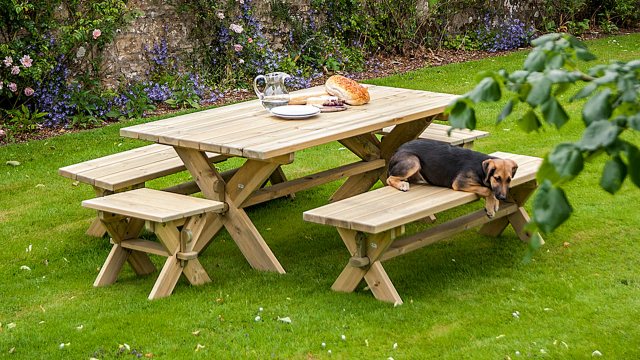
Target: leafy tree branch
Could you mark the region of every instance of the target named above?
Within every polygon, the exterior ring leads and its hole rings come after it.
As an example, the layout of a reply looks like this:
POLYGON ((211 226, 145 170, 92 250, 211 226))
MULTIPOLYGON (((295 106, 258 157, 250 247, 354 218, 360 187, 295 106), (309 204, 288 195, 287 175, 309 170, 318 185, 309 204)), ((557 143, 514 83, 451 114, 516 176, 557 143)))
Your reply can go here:
POLYGON ((560 143, 546 155, 537 176, 540 185, 533 202, 533 215, 530 227, 546 233, 552 232, 570 217, 573 209, 562 187, 581 173, 587 159, 601 155, 608 157, 600 181, 600 186, 612 195, 619 190, 627 177, 640 188, 640 151, 637 146, 623 139, 621 135, 626 131, 640 132, 640 60, 593 66, 585 72, 578 69, 578 61, 591 61, 597 59, 581 41, 568 34, 551 33, 532 40, 533 49, 526 58, 522 69, 510 73, 505 70, 481 73, 479 82, 475 88, 448 106, 449 121, 453 128, 465 128, 474 129, 476 125, 476 104, 483 102, 496 102, 506 98, 506 104, 497 118, 498 124, 510 115, 520 106, 525 110, 515 118, 516 123, 526 132, 536 131, 546 124, 560 129, 571 119, 559 99, 560 95, 572 89, 578 90, 568 101, 587 99, 582 108, 581 117, 585 127, 580 141, 560 143))

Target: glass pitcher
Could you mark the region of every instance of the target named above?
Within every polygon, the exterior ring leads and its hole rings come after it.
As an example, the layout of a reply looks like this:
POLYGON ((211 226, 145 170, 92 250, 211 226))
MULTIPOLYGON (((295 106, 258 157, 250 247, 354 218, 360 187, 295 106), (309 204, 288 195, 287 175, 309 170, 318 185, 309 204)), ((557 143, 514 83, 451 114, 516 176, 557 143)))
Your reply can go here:
POLYGON ((254 90, 264 107, 269 111, 275 107, 287 105, 290 99, 290 96, 285 85, 285 80, 291 76, 289 74, 282 72, 275 72, 273 73, 269 73, 265 75, 259 75, 254 80, 254 90), (265 83, 263 92, 258 89, 258 81, 262 79, 265 83))

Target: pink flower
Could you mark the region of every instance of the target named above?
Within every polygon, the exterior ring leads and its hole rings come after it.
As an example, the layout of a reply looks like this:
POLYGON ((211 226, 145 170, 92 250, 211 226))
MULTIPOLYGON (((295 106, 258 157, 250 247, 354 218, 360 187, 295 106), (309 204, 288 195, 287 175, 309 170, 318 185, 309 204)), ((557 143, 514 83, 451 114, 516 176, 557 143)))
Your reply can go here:
POLYGON ((32 66, 33 61, 30 57, 29 55, 23 55, 23 56, 20 60, 21 64, 26 68, 28 68, 32 66))
POLYGON ((94 29, 92 33, 92 36, 95 41, 98 37, 102 36, 101 35, 101 30, 99 29, 94 29))
POLYGON ((240 25, 235 24, 231 24, 230 27, 231 30, 238 34, 243 32, 243 27, 240 25))
POLYGON ((18 66, 13 66, 11 69, 11 74, 14 75, 18 75, 20 72, 20 70, 18 66))
POLYGON ((243 47, 243 46, 239 44, 235 44, 234 46, 234 50, 237 52, 238 52, 242 51, 243 47))
POLYGON ((31 88, 30 87, 26 87, 24 90, 24 94, 27 96, 32 96, 34 94, 34 90, 31 88))
POLYGON ((216 14, 219 19, 221 20, 225 18, 225 16, 223 12, 219 12, 216 14))
POLYGON ((13 82, 8 85, 9 90, 15 93, 17 90, 17 85, 13 82))
POLYGON ((253 41, 254 40, 250 37, 247 39, 248 43, 252 43, 253 41))
POLYGON ((7 56, 3 61, 3 62, 5 66, 6 67, 10 67, 13 63, 13 59, 11 57, 7 56))

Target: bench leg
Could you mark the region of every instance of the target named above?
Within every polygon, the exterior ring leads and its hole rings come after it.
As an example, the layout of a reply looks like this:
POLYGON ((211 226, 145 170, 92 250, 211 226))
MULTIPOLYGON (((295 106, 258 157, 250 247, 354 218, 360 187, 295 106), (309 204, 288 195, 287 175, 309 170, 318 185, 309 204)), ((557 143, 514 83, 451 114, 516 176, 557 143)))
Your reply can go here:
POLYGON ((183 269, 180 265, 180 261, 174 256, 167 257, 167 259, 148 297, 149 300, 157 299, 168 296, 172 293, 182 273, 183 269))
POLYGON ((511 224, 519 238, 524 242, 528 242, 531 238, 533 234, 526 230, 525 228, 530 219, 528 214, 524 208, 522 207, 529 197, 530 197, 537 186, 535 180, 533 180, 510 190, 510 197, 519 207, 517 211, 505 217, 499 218, 484 225, 479 229, 479 233, 485 235, 499 237, 509 224, 511 224))
POLYGON ((146 253, 138 251, 125 249, 119 245, 122 241, 136 238, 139 234, 144 226, 144 221, 137 219, 130 219, 101 212, 98 217, 102 225, 108 232, 114 244, 94 283, 95 287, 108 285, 114 283, 123 266, 125 261, 129 262, 136 274, 141 275, 147 275, 157 270, 146 253))
MULTIPOLYGON (((402 300, 396 290, 379 260, 381 256, 391 244, 395 237, 393 231, 388 231, 383 233, 366 236, 366 257, 370 260, 370 265, 365 267, 357 267, 347 264, 332 286, 332 290, 340 292, 353 292, 364 277, 364 279, 375 297, 379 300, 396 304, 402 304, 402 300)), ((359 234, 353 230, 338 228, 338 231, 349 252, 352 256, 363 255, 358 253, 358 237, 365 238, 365 234, 359 234)))

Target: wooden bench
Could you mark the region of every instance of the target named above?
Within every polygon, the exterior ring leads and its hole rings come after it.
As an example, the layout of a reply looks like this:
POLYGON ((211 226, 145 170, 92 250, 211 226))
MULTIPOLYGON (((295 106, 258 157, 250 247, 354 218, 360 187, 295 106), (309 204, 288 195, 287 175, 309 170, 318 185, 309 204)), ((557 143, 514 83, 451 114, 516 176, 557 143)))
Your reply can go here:
MULTIPOLYGON (((432 123, 427 128, 419 137, 420 138, 435 140, 448 143, 455 146, 459 146, 467 148, 472 148, 475 140, 489 136, 489 132, 477 130, 459 129, 453 129, 449 135, 450 126, 440 124, 432 123)), ((393 126, 382 129, 379 133, 384 135, 389 133, 393 128, 393 126)))
MULTIPOLYGON (((93 186, 97 197, 133 189, 144 187, 146 182, 154 179, 173 174, 186 170, 183 162, 175 151, 173 147, 159 144, 153 144, 79 163, 60 168, 57 172, 62 176, 93 186)), ((181 194, 192 194, 200 191, 195 181, 189 181, 163 190, 181 194)), ((102 237, 106 232, 99 219, 95 219, 86 233, 91 236, 102 237)), ((226 160, 228 156, 215 153, 206 152, 208 159, 213 163, 218 163, 226 160)), ((276 172, 270 177, 272 183, 278 183, 283 181, 287 178, 279 167, 276 172)), ((221 174, 225 180, 231 177, 236 169, 221 174)))
POLYGON ((96 287, 113 284, 127 260, 137 275, 147 275, 157 270, 147 254, 154 254, 168 257, 148 298, 154 299, 170 295, 182 273, 192 285, 200 285, 211 281, 198 259, 198 252, 194 250, 201 241, 208 241, 203 234, 204 217, 212 216, 225 210, 227 206, 221 202, 146 188, 142 188, 83 201, 82 206, 98 210, 98 217, 110 235, 113 246, 94 283, 96 287), (145 224, 145 220, 149 223, 149 227, 157 236, 158 242, 138 238, 145 224))
POLYGON ((384 187, 304 212, 303 219, 307 221, 336 227, 351 256, 349 262, 332 286, 333 291, 353 292, 363 278, 377 299, 401 305, 402 300, 382 266, 381 262, 426 246, 473 227, 481 226, 480 233, 498 237, 510 223, 521 240, 528 241, 531 236, 524 228, 529 219, 523 205, 537 186, 535 175, 543 159, 527 156, 498 152, 490 155, 515 160, 519 166, 516 175, 512 180, 509 201, 500 203, 500 208, 493 219, 488 218, 483 209, 430 228, 413 235, 404 235, 404 225, 433 215, 446 210, 478 200, 478 196, 474 193, 455 191, 451 189, 426 185, 413 185, 408 192, 402 192, 389 186, 384 187))

